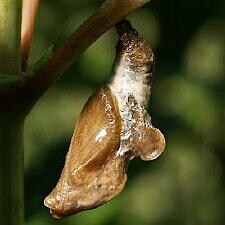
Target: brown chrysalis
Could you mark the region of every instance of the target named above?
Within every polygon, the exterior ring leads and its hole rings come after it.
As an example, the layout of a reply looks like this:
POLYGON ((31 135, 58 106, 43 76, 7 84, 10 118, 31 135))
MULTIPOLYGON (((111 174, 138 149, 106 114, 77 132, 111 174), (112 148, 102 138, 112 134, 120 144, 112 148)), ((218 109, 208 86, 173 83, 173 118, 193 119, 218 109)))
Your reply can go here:
POLYGON ((146 110, 150 94, 151 84, 153 75, 154 57, 152 49, 131 25, 129 21, 124 20, 116 25, 119 36, 119 40, 116 47, 117 51, 109 84, 104 87, 98 89, 89 99, 82 111, 77 122, 61 176, 56 186, 43 203, 49 208, 54 218, 60 218, 102 205, 116 196, 122 191, 127 180, 126 169, 127 162, 134 157, 139 156, 144 160, 152 160, 156 158, 164 151, 165 145, 165 141, 164 137, 160 131, 152 126, 150 117, 146 110))

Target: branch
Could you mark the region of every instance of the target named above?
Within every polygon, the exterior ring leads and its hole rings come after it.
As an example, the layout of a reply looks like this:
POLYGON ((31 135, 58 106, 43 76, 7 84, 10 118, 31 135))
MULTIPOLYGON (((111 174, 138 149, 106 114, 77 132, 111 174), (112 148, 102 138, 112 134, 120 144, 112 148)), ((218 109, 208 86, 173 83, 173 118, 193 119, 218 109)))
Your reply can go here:
POLYGON ((22 18, 21 37, 21 46, 22 66, 22 70, 25 71, 26 71, 27 64, 29 56, 30 48, 33 34, 36 16, 37 14, 39 4, 39 0, 23 0, 22 3, 22 18))
POLYGON ((115 24, 125 17, 131 12, 140 7, 151 0, 106 0, 93 15, 86 20, 66 41, 62 46, 58 48, 52 56, 34 76, 27 78, 24 82, 23 91, 22 96, 23 100, 29 98, 33 105, 37 101, 53 82, 75 61, 82 52, 83 52, 104 33, 115 24))

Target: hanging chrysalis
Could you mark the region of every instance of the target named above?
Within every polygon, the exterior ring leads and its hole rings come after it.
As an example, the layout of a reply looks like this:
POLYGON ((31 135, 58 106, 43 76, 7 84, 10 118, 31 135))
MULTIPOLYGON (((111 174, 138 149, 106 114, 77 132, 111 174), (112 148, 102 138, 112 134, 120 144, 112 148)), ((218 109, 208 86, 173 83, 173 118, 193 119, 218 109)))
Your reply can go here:
POLYGON ((122 191, 127 180, 126 169, 127 162, 133 158, 139 156, 144 160, 152 160, 156 158, 164 151, 165 145, 165 141, 164 137, 160 131, 152 126, 150 117, 146 109, 150 95, 151 84, 153 75, 154 57, 152 49, 131 25, 129 21, 124 20, 116 25, 119 36, 119 40, 116 47, 117 51, 109 84, 104 87, 98 89, 89 99, 82 111, 77 122, 61 176, 56 186, 43 203, 49 208, 54 218, 60 218, 102 205, 116 196, 122 191))

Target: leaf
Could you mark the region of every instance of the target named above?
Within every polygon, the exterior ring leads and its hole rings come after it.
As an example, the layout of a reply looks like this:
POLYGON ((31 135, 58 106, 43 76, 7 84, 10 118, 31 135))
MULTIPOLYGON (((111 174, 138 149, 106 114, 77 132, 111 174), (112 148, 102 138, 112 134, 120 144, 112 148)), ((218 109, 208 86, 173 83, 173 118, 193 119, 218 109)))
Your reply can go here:
POLYGON ((15 83, 21 80, 21 76, 14 75, 8 74, 0 74, 0 86, 4 85, 9 84, 15 83))
POLYGON ((28 74, 32 74, 31 75, 36 73, 48 60, 52 55, 53 51, 53 44, 51 44, 42 54, 38 60, 33 64, 29 66, 28 70, 28 74))

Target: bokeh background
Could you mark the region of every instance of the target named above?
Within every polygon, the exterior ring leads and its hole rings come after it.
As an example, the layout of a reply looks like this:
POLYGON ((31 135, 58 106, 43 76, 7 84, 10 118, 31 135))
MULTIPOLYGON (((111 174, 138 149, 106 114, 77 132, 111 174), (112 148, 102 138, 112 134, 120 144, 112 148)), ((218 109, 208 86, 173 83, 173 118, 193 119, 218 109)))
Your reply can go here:
MULTIPOLYGON (((134 159, 128 169, 128 181, 124 190, 117 198, 99 208, 81 213, 63 220, 56 220, 51 217, 47 209, 43 205, 43 199, 51 190, 59 178, 76 120, 85 102, 97 87, 107 82, 115 53, 115 46, 117 39, 117 35, 114 29, 109 30, 88 49, 79 58, 61 78, 50 89, 36 105, 26 122, 25 138, 26 136, 25 171, 26 225, 33 225, 134 225, 165 225, 169 224, 178 225, 221 225, 225 223, 225 84, 225 0, 212 1, 208 0, 170 1, 152 0, 149 4, 134 12, 128 17, 139 32, 153 47, 156 55, 156 72, 149 109, 154 126, 159 127, 165 135, 167 141, 166 152, 158 159, 151 162, 144 162, 139 159, 134 159)), ((53 44, 55 48, 76 28, 90 15, 95 11, 102 1, 92 0, 42 0, 40 6, 31 54, 30 64, 34 63, 47 47, 53 44)))

